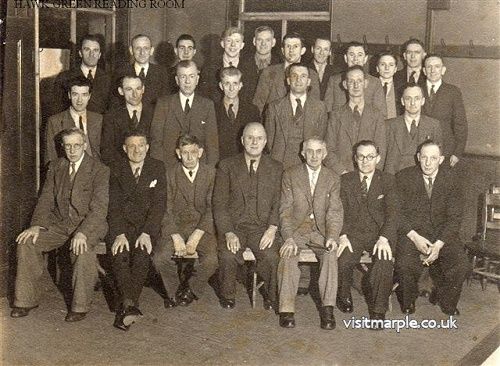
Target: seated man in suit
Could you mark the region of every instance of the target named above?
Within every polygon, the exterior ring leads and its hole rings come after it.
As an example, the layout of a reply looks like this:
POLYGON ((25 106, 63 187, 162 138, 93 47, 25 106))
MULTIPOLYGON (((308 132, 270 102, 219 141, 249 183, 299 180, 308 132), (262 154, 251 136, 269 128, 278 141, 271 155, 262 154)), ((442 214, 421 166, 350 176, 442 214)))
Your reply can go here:
POLYGON ((442 78, 446 71, 442 57, 438 55, 428 55, 425 61, 425 65, 424 72, 427 78, 425 87, 423 88, 425 93, 426 103, 423 108, 423 113, 428 116, 440 121, 442 134, 442 141, 443 153, 447 161, 446 164, 453 168, 460 160, 464 152, 467 140, 468 130, 467 118, 461 91, 457 86, 444 82, 442 78))
POLYGON ((166 179, 165 168, 162 162, 147 156, 149 146, 146 135, 141 132, 132 131, 125 136, 123 146, 127 157, 119 157, 111 166, 108 223, 109 221, 108 249, 112 256, 112 268, 118 291, 120 305, 117 310, 114 324, 116 328, 126 331, 141 313, 139 309, 139 298, 148 274, 150 263, 150 255, 160 236, 160 225, 165 210, 166 192, 166 179))
POLYGON ((378 60, 376 68, 379 75, 379 80, 383 88, 383 92, 385 99, 384 109, 382 111, 386 119, 395 118, 399 113, 399 99, 400 93, 396 91, 393 77, 397 70, 397 59, 391 52, 385 52, 380 54, 378 60))
MULTIPOLYGON (((302 55, 306 52, 305 42, 302 36, 297 33, 287 33, 283 39, 282 44, 282 51, 285 61, 279 64, 269 66, 262 71, 257 85, 253 99, 253 103, 257 106, 262 113, 269 104, 274 101, 286 96, 287 92, 286 83, 286 76, 285 72, 288 66, 294 63, 300 63, 302 55)), ((314 70, 310 70, 311 87, 310 95, 319 99, 320 94, 319 87, 319 78, 314 70)))
MULTIPOLYGON (((371 320, 384 320, 393 284, 393 255, 396 243, 398 219, 398 201, 394 176, 376 169, 380 159, 377 147, 374 142, 367 140, 362 140, 353 147, 353 158, 357 164, 357 170, 341 176, 341 188, 340 195, 344 210, 344 221, 339 242, 338 256, 339 280, 337 306, 342 312, 349 313, 353 312, 353 304, 350 290, 353 280, 353 271, 364 251, 368 252, 371 256, 373 264, 366 275, 368 286, 367 298, 369 312, 371 320)), ((371 323, 377 327, 372 329, 382 329, 379 323, 371 323)))
POLYGON ((424 266, 429 266, 429 271, 435 287, 428 300, 433 304, 439 304, 442 312, 448 315, 460 315, 457 307, 463 283, 469 270, 469 262, 459 237, 459 233, 463 215, 464 203, 461 184, 454 170, 440 168, 445 158, 441 146, 429 140, 423 143, 418 154, 419 166, 405 168, 396 175, 397 188, 401 205, 401 210, 396 262, 396 271, 400 284, 396 291, 403 313, 410 314, 415 313, 415 301, 419 295, 417 283, 424 266))
POLYGON ((215 103, 215 110, 216 114, 218 131, 220 160, 233 156, 242 151, 241 140, 242 131, 247 123, 260 121, 261 117, 258 108, 246 100, 239 97, 239 93, 243 85, 241 81, 242 73, 237 68, 230 66, 221 70, 221 81, 219 85, 224 94, 223 98, 215 103))
POLYGON ((268 146, 272 158, 283 163, 285 169, 298 164, 302 164, 301 155, 301 145, 303 140, 313 136, 319 136, 322 140, 326 134, 327 122, 327 114, 325 105, 320 100, 309 95, 308 90, 311 81, 310 76, 312 72, 304 63, 293 63, 287 69, 287 83, 290 88, 290 92, 284 97, 269 104, 266 113, 265 122, 268 146))
POLYGON ((309 67, 316 71, 319 79, 320 95, 320 100, 324 100, 329 79, 334 73, 334 67, 328 62, 330 57, 332 56, 331 43, 330 39, 324 38, 316 38, 314 45, 310 48, 313 55, 313 58, 309 67))
POLYGON ((103 117, 104 121, 102 131, 102 138, 101 151, 102 159, 105 164, 109 165, 124 158, 123 142, 127 134, 132 131, 140 131, 147 136, 149 136, 153 114, 153 108, 150 103, 144 103, 143 98, 145 90, 144 81, 145 80, 134 74, 128 74, 121 77, 118 93, 125 102, 114 106, 103 117))
POLYGON ((103 114, 108 108, 110 98, 111 76, 102 68, 98 67, 98 63, 101 57, 101 48, 99 35, 93 35, 87 34, 81 40, 78 53, 81 59, 80 67, 64 71, 57 76, 54 86, 55 95, 53 104, 54 108, 54 114, 62 111, 68 108, 69 104, 66 97, 68 88, 67 82, 76 77, 82 76, 88 79, 92 82, 92 94, 88 103, 87 109, 93 112, 103 114))
POLYGON ((188 135, 182 135, 178 140, 176 152, 180 161, 167 175, 167 206, 162 225, 162 240, 155 249, 153 260, 154 265, 161 278, 167 293, 164 304, 167 309, 176 305, 187 306, 200 295, 206 293, 209 278, 217 270, 217 253, 212 212, 212 195, 215 176, 215 169, 199 161, 203 153, 203 148, 196 137, 188 135), (194 260, 181 258, 187 255, 192 255, 197 253, 199 265, 194 268, 194 260), (173 300, 167 296, 175 292, 173 300), (175 262, 171 261, 174 256, 175 262))
POLYGON ((204 148, 204 154, 201 161, 214 167, 219 159, 219 145, 214 106, 212 101, 201 96, 195 91, 199 80, 199 72, 196 63, 192 61, 180 61, 176 67, 176 82, 180 89, 178 93, 162 97, 157 101, 151 126, 151 156, 166 163, 167 171, 176 166, 177 158, 175 153, 177 141, 180 135, 189 133, 191 135, 196 136, 204 148))
MULTIPOLYGON (((346 104, 349 99, 344 84, 346 77, 346 73, 342 73, 340 74, 336 74, 330 77, 324 99, 326 105, 329 112, 346 104)), ((366 102, 370 104, 381 112, 384 111, 385 101, 382 86, 379 80, 375 77, 366 73, 365 76, 366 83, 365 98, 366 102)), ((362 43, 352 42, 345 48, 344 59, 349 69, 356 65, 364 69, 368 59, 367 51, 362 43)))
POLYGON ((65 157, 60 132, 66 129, 74 127, 80 128, 85 134, 86 150, 87 154, 98 159, 100 158, 100 153, 102 122, 103 118, 101 114, 86 110, 92 94, 92 83, 87 79, 82 76, 79 76, 67 81, 68 88, 67 97, 71 103, 70 107, 66 110, 50 117, 47 123, 45 141, 46 145, 45 150, 45 163, 47 164, 51 161, 55 161, 59 157, 65 157))
POLYGON ((237 264, 244 264, 243 252, 247 247, 251 249, 257 261, 256 270, 259 277, 264 281, 263 292, 265 309, 271 310, 276 302, 276 274, 278 258, 279 239, 277 235, 279 220, 278 215, 282 169, 282 164, 261 153, 266 145, 266 133, 264 128, 259 122, 248 123, 243 132, 242 143, 245 152, 223 160, 219 163, 216 175, 213 200, 214 210, 214 217, 218 235, 219 273, 220 305, 224 308, 230 309, 235 307, 236 279, 237 264))
POLYGON ((10 315, 15 318, 26 316, 33 309, 39 306, 39 287, 38 283, 43 272, 44 263, 43 252, 48 252, 70 242, 71 258, 73 269, 72 286, 73 294, 70 310, 64 319, 69 322, 79 321, 85 318, 91 304, 97 277, 96 255, 94 249, 107 232, 106 216, 108 209, 109 169, 103 164, 85 153, 86 145, 84 132, 78 128, 75 127, 62 131, 62 142, 67 157, 55 160, 50 163, 45 183, 31 220, 31 226, 17 236, 17 273, 15 285, 14 307, 10 315))
POLYGON ((174 50, 176 57, 175 64, 168 69, 168 80, 169 94, 177 93, 179 89, 175 79, 176 73, 176 66, 178 62, 186 60, 187 61, 192 61, 196 53, 196 41, 191 35, 187 34, 182 34, 177 38, 174 50))
POLYGON ((415 166, 418 146, 425 141, 430 139, 437 143, 441 143, 441 129, 439 121, 424 115, 421 113, 425 100, 423 91, 418 84, 409 84, 405 87, 401 101, 405 109, 404 115, 388 120, 386 126, 387 130, 387 155, 384 170, 390 174, 394 174, 407 167, 415 166))
POLYGON ((349 68, 346 73, 346 78, 343 82, 344 88, 348 91, 349 99, 348 103, 332 111, 328 124, 326 140, 330 155, 326 162, 336 173, 341 174, 354 170, 352 155, 352 149, 355 144, 362 140, 369 140, 374 141, 379 148, 381 166, 385 160, 386 146, 386 136, 384 119, 382 113, 365 98, 365 93, 367 85, 364 69, 360 65, 356 65, 349 68))
POLYGON ((327 154, 326 144, 322 139, 313 137, 304 141, 302 153, 306 163, 292 167, 284 172, 281 193, 280 217, 281 233, 284 242, 280 249, 280 259, 278 269, 279 302, 280 326, 287 328, 294 328, 295 299, 299 285, 300 271, 298 266, 301 249, 312 249, 319 261, 320 271, 318 283, 321 302, 321 329, 335 329, 335 319, 333 313, 336 298, 337 286, 337 245, 342 224, 343 214, 342 203, 339 196, 340 190, 340 184, 338 176, 328 168, 321 165, 327 154))
MULTIPOLYGON (((169 89, 168 82, 168 74, 166 69, 160 65, 154 64, 151 61, 155 49, 152 45, 150 37, 143 34, 138 34, 132 38, 129 52, 133 59, 133 63, 120 67, 115 73, 113 82, 120 81, 124 75, 135 75, 141 78, 145 87, 143 94, 142 101, 145 104, 152 104, 153 108, 159 96, 168 94, 169 89)), ((122 93, 118 93, 118 84, 113 89, 113 105, 119 105, 123 103, 122 93)))

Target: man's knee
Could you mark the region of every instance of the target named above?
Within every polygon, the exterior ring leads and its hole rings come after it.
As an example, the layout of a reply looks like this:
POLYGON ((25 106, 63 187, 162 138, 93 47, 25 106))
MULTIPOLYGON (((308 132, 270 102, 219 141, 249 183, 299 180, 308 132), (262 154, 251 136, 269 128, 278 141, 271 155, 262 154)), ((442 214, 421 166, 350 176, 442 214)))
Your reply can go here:
POLYGON ((153 251, 152 260, 154 267, 157 269, 163 266, 167 266, 169 265, 171 261, 172 251, 168 248, 169 242, 167 241, 162 241, 160 240, 155 247, 153 251))

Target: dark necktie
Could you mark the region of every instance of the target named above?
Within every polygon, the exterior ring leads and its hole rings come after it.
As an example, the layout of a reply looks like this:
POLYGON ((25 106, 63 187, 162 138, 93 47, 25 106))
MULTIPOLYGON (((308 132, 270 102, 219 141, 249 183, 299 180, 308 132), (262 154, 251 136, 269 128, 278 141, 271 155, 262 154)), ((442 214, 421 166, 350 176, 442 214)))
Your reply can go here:
POLYGON ((187 114, 188 114, 190 110, 189 99, 186 99, 184 110, 184 113, 187 114))
POLYGON ((236 118, 233 107, 233 104, 230 104, 228 108, 228 118, 232 121, 234 121, 236 118))
POLYGON ((79 116, 79 126, 80 130, 85 131, 84 129, 83 120, 82 116, 79 116))
POLYGON ((426 191, 429 199, 430 199, 432 195, 432 191, 433 187, 432 179, 433 178, 429 177, 427 178, 428 182, 426 185, 426 191))
POLYGON ((356 122, 359 123, 361 119, 361 114, 357 105, 355 105, 353 111, 353 116, 356 122))
POLYGON ((132 124, 134 128, 138 128, 137 127, 139 123, 137 115, 137 110, 133 110, 132 120, 132 124))
POLYGON ((408 81, 410 83, 415 83, 417 82, 416 77, 416 71, 412 71, 410 75, 410 77, 408 81))
POLYGON ((432 103, 435 97, 435 92, 434 85, 431 85, 431 87, 429 95, 429 102, 431 102, 432 103))
POLYGON ((134 177, 136 184, 138 183, 140 176, 140 167, 137 167, 134 172, 134 177))
POLYGON ((300 98, 296 98, 297 105, 295 113, 295 118, 297 118, 301 117, 303 113, 303 109, 302 105, 301 100, 300 98))
POLYGON ((416 137, 418 129, 417 131, 417 128, 416 121, 414 120, 412 120, 410 128, 410 136, 412 140, 416 137))
POLYGON ((384 82, 383 87, 384 94, 387 99, 388 87, 388 83, 386 82, 384 82))
POLYGON ((193 176, 193 171, 191 170, 189 170, 188 174, 190 175, 188 176, 192 178, 193 176))
POLYGON ((362 194, 364 196, 366 196, 368 192, 368 188, 367 181, 368 177, 365 175, 362 180, 361 184, 362 194))
POLYGON ((138 76, 142 79, 145 79, 146 77, 144 66, 143 68, 142 66, 140 72, 138 76))
POLYGON ((73 162, 71 162, 70 165, 70 171, 69 176, 71 184, 72 183, 76 174, 76 164, 73 162))
POLYGON ((256 174, 255 173, 254 165, 256 162, 256 160, 255 159, 251 159, 250 162, 249 174, 252 176, 256 174))
POLYGON ((87 75, 87 79, 91 81, 92 82, 94 78, 92 74, 92 70, 90 68, 87 75))

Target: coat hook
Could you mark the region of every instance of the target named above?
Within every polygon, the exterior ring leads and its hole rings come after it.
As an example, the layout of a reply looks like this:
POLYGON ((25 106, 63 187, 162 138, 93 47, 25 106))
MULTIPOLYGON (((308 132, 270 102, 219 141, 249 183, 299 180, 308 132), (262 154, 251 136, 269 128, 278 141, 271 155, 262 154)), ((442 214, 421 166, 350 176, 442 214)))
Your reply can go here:
POLYGON ((440 42, 443 48, 446 48, 446 44, 443 38, 442 40, 441 38, 440 42))
POLYGON ((474 53, 474 47, 473 40, 470 40, 469 43, 469 47, 468 52, 469 56, 472 56, 474 53))

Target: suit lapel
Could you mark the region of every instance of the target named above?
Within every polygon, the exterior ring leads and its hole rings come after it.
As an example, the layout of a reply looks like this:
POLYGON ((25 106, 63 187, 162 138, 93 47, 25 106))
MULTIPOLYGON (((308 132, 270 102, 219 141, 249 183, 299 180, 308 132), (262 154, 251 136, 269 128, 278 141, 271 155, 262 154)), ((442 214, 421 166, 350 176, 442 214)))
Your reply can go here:
POLYGON ((283 132, 285 144, 287 143, 290 121, 293 117, 293 108, 291 103, 290 96, 288 93, 287 96, 285 103, 287 108, 281 110, 283 114, 279 120, 279 122, 281 126, 281 131, 283 132))
MULTIPOLYGON (((311 206, 313 202, 313 198, 311 194, 311 189, 309 179, 309 173, 305 163, 302 167, 302 172, 298 180, 298 182, 302 187, 306 195, 307 201, 311 206)), ((317 184, 318 185, 321 174, 321 172, 319 177, 318 175, 318 179, 317 184)))
POLYGON ((75 123, 72 117, 71 116, 70 111, 68 108, 63 115, 61 121, 61 131, 65 129, 71 128, 75 127, 75 123))
POLYGON ((405 140, 406 140, 407 135, 407 131, 406 124, 403 116, 396 122, 397 124, 395 138, 400 152, 404 152, 406 148, 405 140))
MULTIPOLYGON (((189 180, 185 174, 181 164, 177 164, 175 171, 176 184, 177 188, 185 198, 186 202, 190 202, 190 197, 188 192, 186 188, 191 184, 194 184, 189 181, 189 180)), ((198 176, 199 172, 198 170, 197 176, 195 180, 195 183, 198 176)))
MULTIPOLYGON (((245 195, 246 191, 244 187, 248 186, 248 181, 249 177, 248 173, 248 169, 245 158, 244 154, 241 154, 239 160, 236 164, 238 165, 237 169, 235 169, 236 177, 238 182, 241 187, 241 191, 243 192, 244 200, 247 201, 247 197, 245 195)), ((263 156, 262 155, 259 165, 258 170, 261 170, 262 166, 264 162, 263 156)))
POLYGON ((353 144, 353 139, 357 136, 353 136, 353 132, 354 118, 352 114, 352 112, 348 104, 344 104, 343 111, 345 118, 341 118, 342 128, 346 133, 350 141, 351 147, 353 144))
POLYGON ((174 94, 172 97, 174 99, 172 104, 174 115, 176 120, 183 131, 187 129, 187 118, 183 111, 180 99, 179 93, 174 94))
POLYGON ((71 193, 71 200, 73 203, 73 198, 78 198, 81 194, 83 187, 85 183, 92 174, 92 165, 90 160, 91 158, 85 153, 85 154, 81 164, 80 165, 74 179, 73 186, 71 193))

